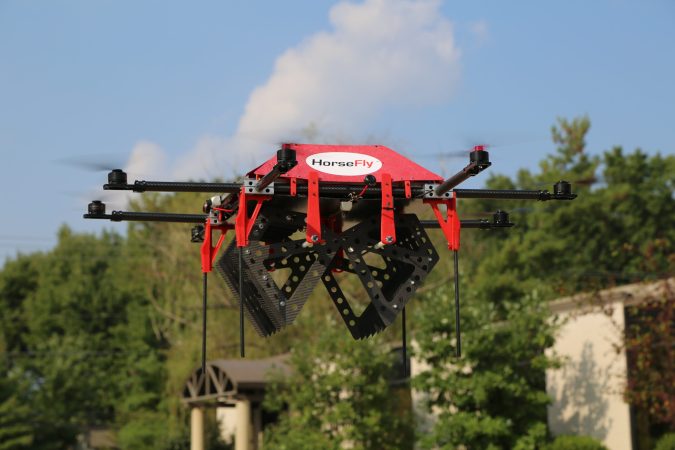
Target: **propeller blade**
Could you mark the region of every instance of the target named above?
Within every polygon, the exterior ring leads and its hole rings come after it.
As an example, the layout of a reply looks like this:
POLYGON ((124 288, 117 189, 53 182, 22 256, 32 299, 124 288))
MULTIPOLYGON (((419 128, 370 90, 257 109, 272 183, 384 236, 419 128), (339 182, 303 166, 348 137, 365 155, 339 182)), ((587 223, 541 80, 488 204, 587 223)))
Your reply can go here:
MULTIPOLYGON (((587 177, 574 179, 562 178, 572 184, 573 189, 575 185, 588 186, 595 184, 603 183, 605 181, 603 177, 594 175, 587 177)), ((552 181, 551 179, 547 181, 539 182, 532 185, 533 188, 538 189, 544 189, 546 188, 550 190, 552 189, 554 184, 561 180, 552 181)))
POLYGON ((514 147, 531 144, 549 142, 549 137, 526 132, 519 132, 507 131, 497 132, 487 132, 471 133, 460 136, 461 145, 467 148, 472 148, 478 145, 483 145, 487 148, 492 149, 503 149, 509 147, 514 147))
POLYGON ((127 163, 128 158, 119 154, 101 154, 79 155, 61 158, 53 161, 56 163, 72 167, 83 170, 95 172, 109 171, 118 168, 124 167, 127 163))
POLYGON ((477 147, 483 147, 484 150, 501 152, 510 148, 514 151, 520 145, 544 142, 546 140, 541 138, 531 139, 508 140, 478 139, 468 139, 466 138, 462 140, 464 148, 425 154, 414 155, 420 158, 435 158, 439 159, 454 158, 464 158, 468 157, 469 153, 477 147))
POLYGON ((454 150, 452 151, 421 154, 413 155, 417 158, 423 159, 426 158, 442 159, 463 158, 467 158, 469 154, 470 150, 454 150))

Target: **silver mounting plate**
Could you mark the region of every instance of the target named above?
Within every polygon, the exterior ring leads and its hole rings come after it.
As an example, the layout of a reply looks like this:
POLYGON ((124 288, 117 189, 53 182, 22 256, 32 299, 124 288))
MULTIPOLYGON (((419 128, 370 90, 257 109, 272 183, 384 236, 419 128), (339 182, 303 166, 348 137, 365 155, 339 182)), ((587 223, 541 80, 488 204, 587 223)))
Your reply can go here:
POLYGON ((437 195, 435 192, 436 188, 441 184, 435 184, 429 183, 424 185, 424 198, 433 199, 448 199, 452 197, 452 190, 448 191, 441 195, 437 195))
POLYGON ((266 187, 259 192, 257 192, 255 187, 259 181, 253 177, 245 179, 243 184, 246 194, 265 195, 274 195, 274 183, 271 183, 266 187))

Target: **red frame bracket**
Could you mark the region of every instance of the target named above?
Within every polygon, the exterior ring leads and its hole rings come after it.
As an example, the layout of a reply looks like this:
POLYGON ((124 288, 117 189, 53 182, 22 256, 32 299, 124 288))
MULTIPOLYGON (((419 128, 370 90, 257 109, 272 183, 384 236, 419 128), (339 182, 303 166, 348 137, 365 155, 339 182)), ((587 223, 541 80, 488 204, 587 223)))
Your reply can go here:
POLYGON ((381 178, 381 196, 382 200, 381 211, 381 244, 389 245, 396 242, 396 231, 394 219, 395 212, 394 207, 394 202, 392 186, 392 176, 388 173, 382 173, 381 178))
POLYGON ((225 224, 213 226, 211 223, 209 218, 207 218, 205 223, 204 236, 204 240, 201 246, 201 264, 203 273, 208 273, 212 271, 214 261, 216 256, 224 241, 227 231, 233 227, 229 224, 225 224), (220 230, 221 233, 215 246, 212 245, 213 239, 212 234, 213 230, 220 230))
POLYGON ((293 177, 291 178, 290 179, 290 194, 292 197, 296 197, 297 195, 297 178, 293 177))
POLYGON ((310 171, 308 179, 307 210, 306 223, 306 242, 313 244, 322 243, 320 207, 319 186, 319 177, 317 171, 310 171))
POLYGON ((424 203, 429 203, 448 242, 448 248, 454 251, 458 251, 460 247, 460 234, 461 224, 456 207, 456 194, 453 192, 452 198, 444 199, 425 199, 424 203), (446 204, 446 217, 444 218, 442 213, 439 208, 440 204, 446 204))
POLYGON ((266 195, 246 194, 244 187, 242 187, 239 196, 239 203, 237 215, 235 222, 235 234, 238 248, 247 246, 249 242, 248 239, 253 226, 260 212, 263 202, 270 199, 272 197, 266 195), (247 205, 248 201, 257 201, 256 205, 251 215, 249 217, 247 205))
POLYGON ((404 190, 406 199, 410 199, 412 198, 411 183, 409 180, 405 180, 404 183, 404 190))

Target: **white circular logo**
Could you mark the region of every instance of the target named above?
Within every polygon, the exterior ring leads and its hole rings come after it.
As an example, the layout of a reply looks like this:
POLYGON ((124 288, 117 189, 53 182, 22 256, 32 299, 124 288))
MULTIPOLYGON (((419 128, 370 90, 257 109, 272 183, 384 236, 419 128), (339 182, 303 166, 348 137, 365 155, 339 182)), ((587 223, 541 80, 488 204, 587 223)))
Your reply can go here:
POLYGON ((382 166, 382 162, 376 158, 365 154, 346 152, 327 152, 310 155, 306 159, 306 164, 313 169, 330 174, 344 176, 352 176, 369 174, 379 170, 382 166))

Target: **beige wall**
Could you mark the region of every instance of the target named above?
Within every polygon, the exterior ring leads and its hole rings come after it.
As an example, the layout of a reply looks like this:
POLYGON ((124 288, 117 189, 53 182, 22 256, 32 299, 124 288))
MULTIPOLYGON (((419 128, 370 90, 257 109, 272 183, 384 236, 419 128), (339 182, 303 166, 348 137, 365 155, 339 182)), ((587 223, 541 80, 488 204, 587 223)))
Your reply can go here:
POLYGON ((553 401, 548 411, 548 421, 553 435, 565 434, 588 435, 599 439, 611 450, 632 449, 629 406, 622 399, 627 367, 625 353, 616 346, 622 342, 624 319, 623 303, 619 301, 592 308, 573 308, 558 312, 561 319, 565 320, 552 351, 565 359, 562 369, 547 371, 547 390, 553 401))

